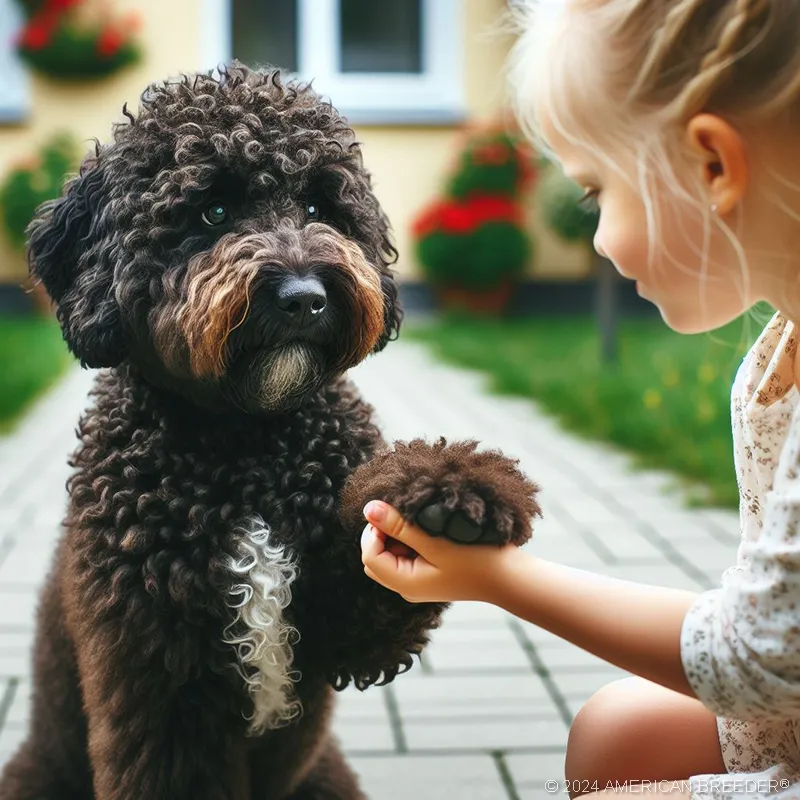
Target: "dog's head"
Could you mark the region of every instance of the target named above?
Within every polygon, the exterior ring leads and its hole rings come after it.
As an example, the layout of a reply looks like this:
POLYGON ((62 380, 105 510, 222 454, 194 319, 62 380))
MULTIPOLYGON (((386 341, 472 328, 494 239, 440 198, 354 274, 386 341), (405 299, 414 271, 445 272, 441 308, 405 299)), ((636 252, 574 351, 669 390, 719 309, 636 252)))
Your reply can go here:
POLYGON ((29 229, 29 265, 53 298, 68 346, 86 367, 113 367, 128 359, 153 381, 211 407, 235 407, 256 413, 291 409, 326 382, 384 346, 397 332, 402 316, 389 266, 396 257, 387 221, 374 194, 354 134, 337 112, 306 85, 285 82, 277 71, 252 71, 235 62, 217 78, 205 74, 151 86, 144 92, 139 116, 115 127, 112 143, 95 148, 59 198, 43 205, 29 229))

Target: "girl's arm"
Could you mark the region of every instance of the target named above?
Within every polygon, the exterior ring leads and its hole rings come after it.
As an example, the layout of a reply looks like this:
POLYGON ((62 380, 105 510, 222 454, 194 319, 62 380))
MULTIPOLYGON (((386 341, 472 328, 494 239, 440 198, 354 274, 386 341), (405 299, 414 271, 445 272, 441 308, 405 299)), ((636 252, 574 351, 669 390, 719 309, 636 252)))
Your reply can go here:
POLYGON ((683 620, 698 596, 691 592, 636 583, 607 577, 543 560, 523 551, 509 554, 492 596, 486 599, 513 614, 549 631, 616 666, 681 693, 695 697, 682 667, 680 643, 683 620))
POLYGON ((681 629, 685 615, 699 595, 685 591, 649 586, 602 576, 540 559, 516 547, 466 546, 427 536, 422 530, 404 521, 394 509, 382 503, 370 503, 364 513, 373 526, 367 526, 362 542, 362 557, 367 575, 412 601, 467 599, 492 603, 577 645, 612 664, 679 692, 694 696, 681 664, 681 629), (391 540, 399 540, 422 556, 413 559, 398 550, 391 540))

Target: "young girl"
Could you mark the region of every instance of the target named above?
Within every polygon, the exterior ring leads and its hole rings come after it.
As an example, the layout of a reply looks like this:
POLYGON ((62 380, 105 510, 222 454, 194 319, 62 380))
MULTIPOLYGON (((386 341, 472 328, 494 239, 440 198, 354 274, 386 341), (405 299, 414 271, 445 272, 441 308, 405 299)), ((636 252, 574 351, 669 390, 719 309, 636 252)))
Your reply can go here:
POLYGON ((429 537, 380 501, 368 503, 362 549, 366 574, 413 602, 468 600, 491 602, 640 677, 609 685, 591 698, 575 717, 567 746, 566 775, 573 795, 599 789, 601 794, 648 792, 695 798, 762 797, 800 798, 800 399, 795 328, 800 312, 800 0, 545 0, 528 8, 511 66, 520 117, 536 143, 550 152, 602 210, 594 246, 658 308, 669 327, 684 333, 709 331, 733 320, 761 300, 779 309, 741 366, 731 393, 736 469, 741 495, 742 538, 737 561, 715 590, 696 594, 605 578, 545 561, 520 549, 460 545, 429 537), (386 537, 397 538, 419 554, 415 559, 396 555, 386 537))

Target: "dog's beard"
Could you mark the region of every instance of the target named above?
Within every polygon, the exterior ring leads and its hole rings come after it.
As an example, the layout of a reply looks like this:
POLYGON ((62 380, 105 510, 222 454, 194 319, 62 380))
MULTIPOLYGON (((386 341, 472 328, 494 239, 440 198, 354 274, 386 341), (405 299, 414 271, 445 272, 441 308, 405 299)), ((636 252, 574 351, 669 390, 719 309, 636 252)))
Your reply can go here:
POLYGON ((273 351, 266 356, 257 370, 258 374, 257 396, 262 407, 268 410, 278 410, 286 408, 299 399, 318 382, 320 375, 320 366, 314 348, 303 343, 289 343, 273 351))

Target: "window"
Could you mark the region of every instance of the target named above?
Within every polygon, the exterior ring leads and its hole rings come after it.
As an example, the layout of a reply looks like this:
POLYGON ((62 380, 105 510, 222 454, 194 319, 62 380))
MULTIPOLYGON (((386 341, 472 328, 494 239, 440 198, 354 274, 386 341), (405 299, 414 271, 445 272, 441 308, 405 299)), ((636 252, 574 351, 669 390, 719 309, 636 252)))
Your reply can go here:
POLYGON ((422 0, 385 0, 378 2, 371 0, 340 0, 340 56, 339 71, 345 73, 405 73, 418 75, 422 73, 421 41, 422 29, 422 0))
POLYGON ((231 25, 232 55, 248 65, 256 65, 268 62, 295 73, 298 68, 297 42, 298 38, 298 5, 297 0, 231 0, 231 25))
POLYGON ((251 66, 273 64, 313 82, 353 123, 413 123, 458 121, 463 115, 462 74, 460 63, 461 32, 461 0, 205 0, 205 13, 207 68, 235 57, 251 66))
POLYGON ((24 20, 16 2, 5 2, 0 5, 0 72, 3 76, 0 86, 0 123, 18 122, 24 119, 28 112, 28 81, 27 74, 16 52, 15 43, 16 37, 24 24, 24 20))

